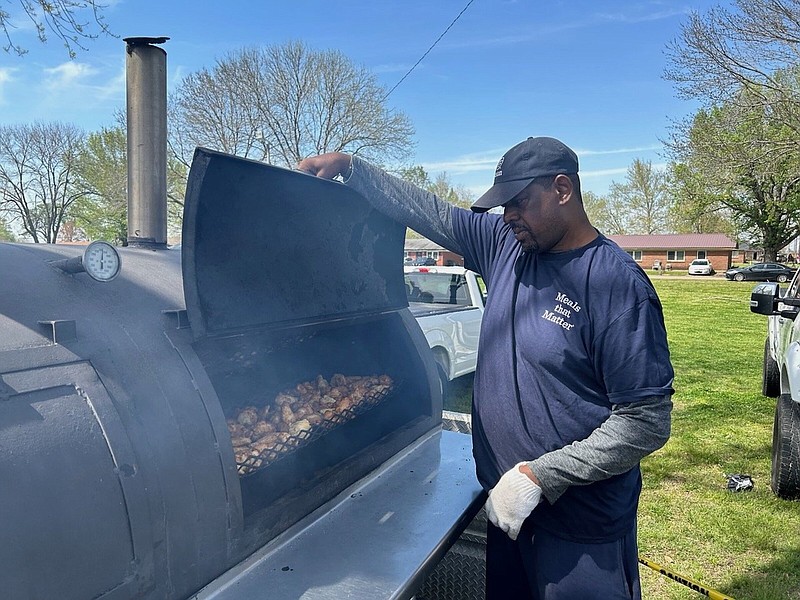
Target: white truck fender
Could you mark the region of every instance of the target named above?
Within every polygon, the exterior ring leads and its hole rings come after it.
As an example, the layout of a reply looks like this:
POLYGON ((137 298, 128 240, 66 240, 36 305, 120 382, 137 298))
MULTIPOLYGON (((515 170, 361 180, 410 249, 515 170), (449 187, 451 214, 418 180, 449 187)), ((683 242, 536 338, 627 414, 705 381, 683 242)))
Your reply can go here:
POLYGON ((424 332, 429 345, 433 350, 435 355, 437 346, 444 349, 447 356, 447 363, 446 368, 448 379, 452 379, 453 358, 455 354, 455 351, 451 337, 441 330, 435 329, 424 332))
POLYGON ((785 373, 781 375, 787 377, 793 402, 800 402, 800 344, 796 341, 790 344, 786 351, 785 362, 785 373))

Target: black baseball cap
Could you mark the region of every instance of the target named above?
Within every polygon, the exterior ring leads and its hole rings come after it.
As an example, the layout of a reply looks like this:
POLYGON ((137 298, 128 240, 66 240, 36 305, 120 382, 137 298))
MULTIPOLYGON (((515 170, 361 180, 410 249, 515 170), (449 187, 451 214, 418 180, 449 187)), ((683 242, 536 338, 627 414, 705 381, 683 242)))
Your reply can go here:
POLYGON ((567 174, 578 174, 578 158, 574 151, 557 139, 550 137, 529 137, 506 152, 497 164, 493 186, 480 197, 470 208, 476 212, 484 212, 490 209, 507 203, 526 187, 536 178, 548 175, 567 174))

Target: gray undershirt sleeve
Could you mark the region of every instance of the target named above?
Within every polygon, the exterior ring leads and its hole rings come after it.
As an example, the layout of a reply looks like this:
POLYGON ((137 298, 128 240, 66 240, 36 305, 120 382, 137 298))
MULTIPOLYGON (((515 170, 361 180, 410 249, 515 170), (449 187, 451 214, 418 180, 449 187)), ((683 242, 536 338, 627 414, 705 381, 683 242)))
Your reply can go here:
POLYGON ((434 195, 410 183, 395 177, 357 157, 353 157, 351 171, 345 184, 363 195, 378 211, 403 224, 445 248, 459 254, 464 254, 459 243, 454 239, 451 213, 453 206, 434 195))
POLYGON ((546 454, 528 464, 540 483, 544 495, 552 505, 570 486, 586 485, 626 472, 638 464, 641 459, 663 446, 668 440, 670 433, 670 415, 672 407, 671 396, 653 396, 634 403, 614 405, 608 419, 585 439, 546 454))

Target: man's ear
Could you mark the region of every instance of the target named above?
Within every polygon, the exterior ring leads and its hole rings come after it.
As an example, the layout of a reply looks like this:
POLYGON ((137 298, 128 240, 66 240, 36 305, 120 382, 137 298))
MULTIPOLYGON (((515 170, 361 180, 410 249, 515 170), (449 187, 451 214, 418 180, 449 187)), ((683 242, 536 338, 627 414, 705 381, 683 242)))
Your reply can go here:
POLYGON ((573 191, 573 183, 569 176, 564 174, 560 174, 555 177, 553 184, 559 199, 559 204, 565 204, 571 198, 573 191))

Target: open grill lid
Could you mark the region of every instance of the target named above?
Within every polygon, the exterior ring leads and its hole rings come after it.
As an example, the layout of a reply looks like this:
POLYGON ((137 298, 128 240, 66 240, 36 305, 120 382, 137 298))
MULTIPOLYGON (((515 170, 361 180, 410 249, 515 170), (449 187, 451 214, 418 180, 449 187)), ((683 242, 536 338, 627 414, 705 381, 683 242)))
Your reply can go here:
POLYGON ((182 242, 184 287, 187 315, 195 338, 253 327, 318 321, 407 307, 402 268, 405 227, 374 210, 364 197, 340 183, 198 147, 190 170, 185 201, 182 242))

